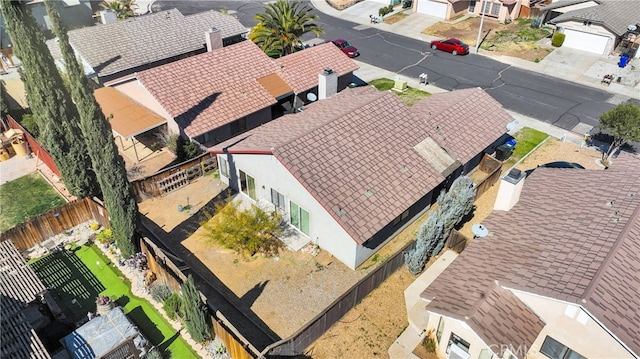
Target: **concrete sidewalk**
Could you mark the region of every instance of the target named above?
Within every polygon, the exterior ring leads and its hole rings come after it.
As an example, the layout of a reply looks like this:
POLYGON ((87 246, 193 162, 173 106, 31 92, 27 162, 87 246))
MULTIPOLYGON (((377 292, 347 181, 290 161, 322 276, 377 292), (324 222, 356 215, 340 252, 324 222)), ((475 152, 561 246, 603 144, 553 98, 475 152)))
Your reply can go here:
MULTIPOLYGON (((558 78, 564 79, 587 86, 607 91, 613 94, 617 94, 616 101, 620 102, 630 98, 640 99, 640 68, 629 65, 623 69, 617 68, 617 56, 600 56, 581 51, 564 48, 557 48, 538 63, 507 56, 494 56, 489 52, 481 50, 479 55, 488 56, 506 64, 558 78), (614 74, 615 78, 621 77, 621 83, 614 82, 609 86, 601 84, 602 77, 606 74, 614 74)), ((324 0, 310 0, 313 6, 319 11, 328 15, 360 24, 360 29, 375 28, 423 41, 431 41, 438 38, 420 33, 426 28, 442 20, 428 15, 413 13, 411 9, 402 10, 398 7, 394 12, 403 12, 410 15, 394 24, 379 23, 375 24, 370 23, 369 14, 377 16, 378 10, 383 4, 369 0, 363 1, 341 11, 334 9, 324 0)))

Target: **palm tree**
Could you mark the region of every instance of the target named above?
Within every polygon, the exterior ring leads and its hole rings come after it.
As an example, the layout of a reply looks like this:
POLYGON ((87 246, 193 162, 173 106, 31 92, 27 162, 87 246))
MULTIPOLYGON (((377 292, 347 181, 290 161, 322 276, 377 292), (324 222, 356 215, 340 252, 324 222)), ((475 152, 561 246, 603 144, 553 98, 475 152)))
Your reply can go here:
POLYGON ((101 8, 105 10, 111 10, 116 13, 118 20, 122 20, 131 17, 135 16, 134 10, 138 8, 138 4, 135 4, 135 0, 107 0, 100 4, 101 8))
POLYGON ((248 38, 258 45, 263 51, 269 55, 278 57, 293 53, 296 45, 300 45, 302 43, 300 38, 305 34, 311 32, 318 36, 325 33, 324 29, 312 22, 318 19, 317 15, 310 14, 311 8, 305 5, 301 5, 300 0, 293 2, 286 0, 278 0, 274 3, 267 4, 264 8, 266 12, 256 15, 254 19, 259 22, 251 31, 248 38))

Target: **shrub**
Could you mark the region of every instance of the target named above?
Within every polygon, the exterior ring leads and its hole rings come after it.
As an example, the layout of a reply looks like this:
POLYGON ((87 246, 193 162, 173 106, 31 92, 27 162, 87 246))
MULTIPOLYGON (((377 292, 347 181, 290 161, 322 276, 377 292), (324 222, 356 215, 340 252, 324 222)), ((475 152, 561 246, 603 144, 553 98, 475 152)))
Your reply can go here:
POLYGON ((183 295, 183 316, 187 332, 191 335, 192 339, 198 343, 203 343, 212 338, 212 329, 211 318, 205 305, 202 301, 200 294, 196 287, 192 276, 189 275, 186 281, 181 286, 181 291, 183 295))
POLYGON ((163 308, 167 314, 168 317, 172 320, 179 316, 182 310, 182 300, 180 296, 176 293, 172 293, 163 303, 163 308))
POLYGON ((96 241, 99 243, 111 243, 113 240, 113 235, 111 229, 103 229, 103 230, 99 232, 96 236, 96 241))
POLYGON ((166 283, 162 282, 159 282, 154 285, 150 288, 150 293, 153 299, 161 303, 171 296, 172 292, 170 288, 168 287, 166 283))
POLYGON ((425 348, 428 353, 435 353, 436 349, 436 343, 433 337, 429 335, 430 336, 426 336, 423 340, 423 344, 425 348))
POLYGON ((381 7, 379 10, 378 15, 381 17, 383 17, 388 14, 392 12, 393 10, 393 5, 387 5, 389 6, 381 7))
POLYGON ((159 348, 155 347, 154 347, 150 349, 144 357, 144 359, 163 359, 164 357, 161 350, 159 348))
POLYGON ((37 123, 36 120, 32 114, 25 114, 20 121, 20 123, 31 135, 35 137, 39 137, 39 128, 37 123))
POLYGON ((555 32, 552 38, 552 43, 551 41, 552 46, 557 47, 563 46, 562 45, 563 43, 566 35, 563 33, 555 32))

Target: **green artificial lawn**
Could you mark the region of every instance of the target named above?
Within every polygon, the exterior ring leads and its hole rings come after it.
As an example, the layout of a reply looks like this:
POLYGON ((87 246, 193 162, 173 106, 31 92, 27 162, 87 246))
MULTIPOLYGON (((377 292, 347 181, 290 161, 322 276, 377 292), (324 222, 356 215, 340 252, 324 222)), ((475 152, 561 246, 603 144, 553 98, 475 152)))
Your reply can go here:
POLYGON ((514 136, 515 140, 517 142, 512 155, 506 162, 507 165, 510 166, 514 164, 530 152, 537 146, 545 140, 549 136, 545 133, 531 128, 525 127, 518 131, 514 136))
MULTIPOLYGON (((410 87, 406 87, 408 88, 403 92, 395 91, 390 91, 396 94, 402 102, 408 106, 412 106, 416 103, 425 98, 430 96, 431 94, 427 92, 410 87)), ((395 81, 390 79, 384 78, 373 80, 368 83, 373 86, 380 91, 389 91, 394 87, 395 81)))
POLYGON ((129 318, 134 322, 149 341, 160 349, 171 353, 171 358, 200 358, 180 335, 148 301, 133 295, 130 288, 131 284, 122 274, 118 268, 94 246, 89 247, 85 246, 80 247, 72 254, 66 253, 59 253, 51 254, 29 263, 47 287, 54 288, 50 291, 69 319, 75 322, 86 316, 88 312, 96 309, 95 300, 98 295, 105 295, 115 300, 116 304, 122 307, 129 318))
POLYGON ((55 190, 50 184, 37 173, 24 176, 0 186, 0 203, 1 207, 0 226, 0 232, 3 232, 29 219, 66 203, 64 199, 55 190))

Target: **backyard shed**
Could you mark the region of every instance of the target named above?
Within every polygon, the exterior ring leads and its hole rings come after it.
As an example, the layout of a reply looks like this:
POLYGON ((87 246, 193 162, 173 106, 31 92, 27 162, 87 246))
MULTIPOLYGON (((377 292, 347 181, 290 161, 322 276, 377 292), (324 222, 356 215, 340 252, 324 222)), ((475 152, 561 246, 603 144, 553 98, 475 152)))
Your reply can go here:
POLYGON ((89 359, 110 357, 110 354, 117 352, 118 357, 135 358, 146 352, 148 342, 138 329, 126 316, 121 307, 115 307, 106 315, 96 317, 85 324, 61 340, 63 345, 73 359, 89 359))

